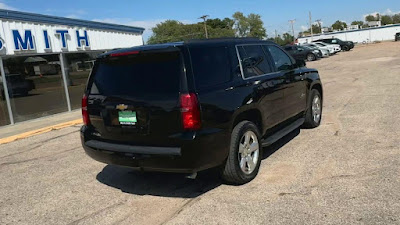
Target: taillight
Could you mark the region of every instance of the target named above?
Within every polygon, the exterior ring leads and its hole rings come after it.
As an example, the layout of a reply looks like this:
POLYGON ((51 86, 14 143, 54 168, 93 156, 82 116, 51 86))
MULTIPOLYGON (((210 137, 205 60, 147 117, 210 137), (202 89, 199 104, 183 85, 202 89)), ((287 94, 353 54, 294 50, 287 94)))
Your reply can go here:
POLYGON ((90 121, 88 111, 88 98, 86 94, 84 96, 83 94, 82 101, 82 113, 83 121, 84 125, 89 125, 90 123, 90 121))
POLYGON ((199 105, 196 94, 192 93, 188 93, 190 94, 181 94, 180 99, 181 108, 181 112, 183 127, 186 130, 196 130, 200 129, 201 125, 201 122, 199 105))

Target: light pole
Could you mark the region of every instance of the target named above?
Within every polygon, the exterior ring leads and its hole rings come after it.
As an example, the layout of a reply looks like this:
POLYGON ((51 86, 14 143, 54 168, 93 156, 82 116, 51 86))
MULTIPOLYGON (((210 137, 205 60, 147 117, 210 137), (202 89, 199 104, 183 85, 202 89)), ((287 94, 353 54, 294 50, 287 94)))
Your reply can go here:
POLYGON ((208 39, 208 35, 206 23, 206 18, 210 16, 208 15, 204 15, 198 18, 199 19, 203 19, 204 21, 204 26, 206 38, 208 39))
POLYGON ((289 23, 291 23, 292 32, 293 36, 293 45, 295 42, 294 28, 294 24, 296 21, 294 18, 293 20, 289 20, 289 23))

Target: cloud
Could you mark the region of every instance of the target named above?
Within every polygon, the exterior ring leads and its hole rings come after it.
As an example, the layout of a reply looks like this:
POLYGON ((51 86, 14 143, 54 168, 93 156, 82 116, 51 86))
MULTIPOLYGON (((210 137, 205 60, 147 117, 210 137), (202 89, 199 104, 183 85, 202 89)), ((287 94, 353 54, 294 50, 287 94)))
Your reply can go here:
POLYGON ((309 29, 307 26, 303 25, 300 26, 302 27, 300 27, 302 31, 305 31, 309 29))
MULTIPOLYGON (((120 24, 130 26, 140 27, 145 28, 143 35, 144 40, 147 41, 149 37, 153 34, 152 29, 153 28, 158 24, 163 22, 167 20, 168 19, 164 19, 144 20, 133 20, 129 18, 106 18, 102 19, 94 19, 93 21, 108 23, 116 24, 120 24)), ((187 20, 181 20, 182 23, 187 24, 193 23, 193 21, 187 20)))
POLYGON ((14 10, 18 10, 17 9, 4 3, 0 2, 0 9, 14 10))
POLYGON ((66 16, 65 17, 73 19, 78 19, 82 18, 78 15, 74 14, 70 14, 66 16))

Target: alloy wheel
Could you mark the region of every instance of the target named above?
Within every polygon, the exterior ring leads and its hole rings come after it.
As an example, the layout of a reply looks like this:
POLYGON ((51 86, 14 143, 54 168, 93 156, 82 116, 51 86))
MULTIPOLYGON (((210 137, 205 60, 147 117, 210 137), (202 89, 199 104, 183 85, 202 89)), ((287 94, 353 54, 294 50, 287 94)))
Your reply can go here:
POLYGON ((246 174, 250 174, 256 169, 259 157, 260 151, 260 147, 256 134, 252 131, 248 131, 246 132, 245 132, 240 140, 239 145, 238 157, 239 165, 242 171, 246 174))
POLYGON ((315 95, 313 100, 312 103, 312 114, 314 122, 318 124, 320 122, 321 116, 321 110, 322 112, 321 104, 321 100, 319 96, 317 95, 315 95))

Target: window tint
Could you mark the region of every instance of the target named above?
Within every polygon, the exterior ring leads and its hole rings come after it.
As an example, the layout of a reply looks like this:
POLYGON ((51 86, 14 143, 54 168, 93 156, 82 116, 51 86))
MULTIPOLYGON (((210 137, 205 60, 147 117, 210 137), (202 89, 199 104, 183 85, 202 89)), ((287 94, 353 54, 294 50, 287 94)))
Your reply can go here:
POLYGON ((262 75, 264 74, 271 73, 272 69, 269 64, 265 55, 264 51, 260 45, 248 45, 244 46, 240 46, 238 47, 239 53, 245 79, 246 78, 262 75))
POLYGON ((179 79, 182 69, 179 52, 168 53, 152 53, 112 58, 98 62, 95 69, 94 79, 94 83, 91 90, 91 94, 100 94, 108 96, 119 96, 123 95, 132 96, 165 95, 176 94, 179 92, 179 79))
POLYGON ((292 64, 292 62, 289 56, 279 48, 275 46, 267 45, 269 46, 266 46, 271 54, 272 55, 275 66, 279 71, 283 70, 287 70, 291 68, 292 64))
POLYGON ((231 79, 229 58, 228 51, 227 47, 191 47, 190 50, 190 55, 191 55, 193 71, 197 88, 208 87, 228 82, 231 79))

